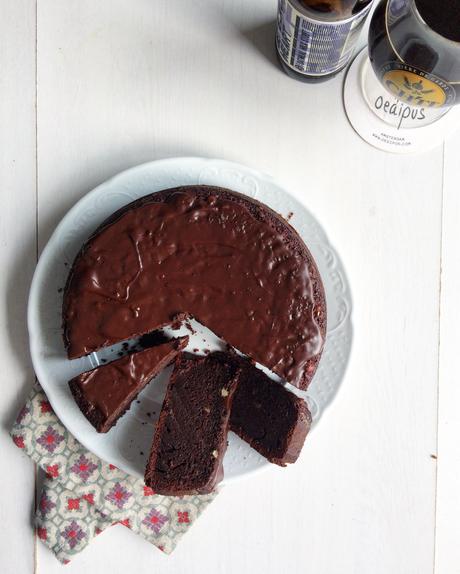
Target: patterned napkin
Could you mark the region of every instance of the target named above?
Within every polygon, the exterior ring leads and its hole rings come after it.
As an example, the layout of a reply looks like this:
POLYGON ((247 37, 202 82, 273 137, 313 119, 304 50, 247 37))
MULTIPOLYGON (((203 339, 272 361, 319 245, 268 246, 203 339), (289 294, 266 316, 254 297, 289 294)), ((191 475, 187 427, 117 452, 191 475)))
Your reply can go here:
POLYGON ((141 480, 130 475, 103 461, 85 449, 65 428, 54 413, 41 386, 35 384, 10 433, 15 444, 47 473, 36 513, 36 525, 39 538, 47 544, 61 562, 66 563, 89 544, 92 538, 111 525, 121 524, 131 529, 166 553, 170 554, 182 536, 217 494, 176 497, 159 496, 141 480))

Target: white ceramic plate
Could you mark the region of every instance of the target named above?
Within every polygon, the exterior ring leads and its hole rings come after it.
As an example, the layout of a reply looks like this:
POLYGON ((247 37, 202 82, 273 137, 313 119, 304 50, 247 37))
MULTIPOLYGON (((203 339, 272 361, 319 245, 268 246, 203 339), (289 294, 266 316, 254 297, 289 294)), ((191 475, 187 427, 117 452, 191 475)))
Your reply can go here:
MULTIPOLYGON (((336 253, 329 243, 321 227, 304 206, 269 177, 247 167, 221 160, 194 158, 179 158, 152 162, 127 170, 99 186, 80 200, 61 221, 42 253, 34 275, 29 298, 28 319, 31 353, 36 374, 56 413, 68 430, 88 449, 106 461, 135 476, 142 477, 153 434, 152 422, 158 417, 170 367, 144 390, 128 412, 108 434, 98 434, 82 414, 73 399, 67 384, 68 380, 79 373, 97 366, 104 357, 116 357, 116 346, 71 362, 67 359, 62 339, 61 320, 62 289, 75 256, 84 242, 98 225, 120 207, 142 196, 159 190, 187 184, 207 184, 226 187, 245 194, 266 204, 288 219, 300 234, 315 258, 325 286, 328 311, 328 326, 327 339, 318 370, 307 392, 294 391, 307 398, 315 424, 335 394, 343 377, 350 351, 352 338, 350 293, 344 270, 336 253)), ((268 462, 234 434, 230 432, 228 449, 224 460, 225 482, 270 466, 268 462)), ((219 347, 219 341, 208 331, 195 323, 196 333, 191 339, 188 350, 219 347)))

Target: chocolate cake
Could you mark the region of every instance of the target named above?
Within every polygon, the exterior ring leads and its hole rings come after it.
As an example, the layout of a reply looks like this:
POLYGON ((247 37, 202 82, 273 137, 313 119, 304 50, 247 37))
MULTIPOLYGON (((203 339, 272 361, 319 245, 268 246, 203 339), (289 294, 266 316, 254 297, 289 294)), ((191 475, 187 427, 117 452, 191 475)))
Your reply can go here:
POLYGON ((132 402, 149 382, 154 377, 173 361, 181 350, 187 345, 188 337, 184 337, 164 342, 160 342, 142 351, 131 353, 115 361, 78 375, 69 382, 70 389, 80 409, 92 425, 101 433, 106 433, 129 408, 132 402))
POLYGON ((278 214, 255 200, 225 189, 206 186, 188 186, 157 192, 125 206, 101 225, 83 247, 72 267, 64 293, 63 314, 64 338, 69 358, 77 358, 108 345, 137 336, 170 323, 177 317, 194 317, 230 344, 301 389, 307 387, 316 369, 322 350, 326 328, 326 303, 320 276, 311 254, 296 231, 278 214))
POLYGON ((145 483, 159 494, 176 496, 197 493, 209 493, 223 477, 223 459, 227 444, 227 434, 232 400, 238 381, 238 369, 235 362, 228 356, 222 353, 214 353, 203 357, 181 355, 176 361, 175 367, 169 383, 156 429, 150 455, 145 474, 145 483))
POLYGON ((282 466, 296 461, 299 455, 311 425, 311 415, 305 401, 298 397, 288 390, 281 384, 274 381, 253 365, 249 360, 237 357, 232 358, 240 369, 239 382, 233 401, 230 422, 230 428, 256 450, 270 461, 282 466))

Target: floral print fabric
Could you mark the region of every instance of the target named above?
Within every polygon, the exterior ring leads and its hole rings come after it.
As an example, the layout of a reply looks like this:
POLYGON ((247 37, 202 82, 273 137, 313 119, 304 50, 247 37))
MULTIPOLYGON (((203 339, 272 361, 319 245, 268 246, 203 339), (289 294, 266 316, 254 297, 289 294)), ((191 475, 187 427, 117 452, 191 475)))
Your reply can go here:
POLYGON ((214 498, 217 494, 170 497, 158 495, 141 480, 125 473, 114 466, 104 462, 84 448, 65 428, 54 413, 41 387, 37 384, 33 388, 26 404, 21 410, 11 431, 13 442, 46 472, 46 477, 36 511, 36 525, 38 537, 49 546, 61 562, 66 563, 87 546, 92 538, 111 525, 121 524, 137 533, 166 553, 172 552, 179 539, 214 498))

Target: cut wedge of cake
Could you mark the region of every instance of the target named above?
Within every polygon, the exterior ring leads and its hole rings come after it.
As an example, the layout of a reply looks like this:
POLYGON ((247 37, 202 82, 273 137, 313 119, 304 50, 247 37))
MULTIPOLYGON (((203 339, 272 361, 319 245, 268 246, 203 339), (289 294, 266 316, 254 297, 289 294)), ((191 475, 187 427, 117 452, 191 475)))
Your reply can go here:
POLYGON ((233 401, 230 422, 230 429, 271 462, 284 466, 297 460, 311 425, 311 415, 305 401, 294 394, 281 384, 270 379, 264 372, 257 368, 248 360, 230 353, 231 360, 235 361, 235 368, 240 368, 239 382, 233 401))
POLYGON ((210 493, 223 477, 223 459, 227 445, 227 435, 232 401, 238 382, 239 368, 229 355, 222 353, 214 353, 204 357, 181 355, 177 360, 169 383, 156 429, 150 455, 145 474, 145 483, 159 494, 177 496, 196 493, 210 493))
POLYGON ((119 359, 90 371, 85 372, 72 379, 69 383, 72 394, 80 409, 92 425, 101 433, 106 433, 129 408, 132 402, 150 381, 175 359, 179 352, 187 345, 188 337, 184 337, 158 343, 151 347, 139 352, 131 353, 119 359))

